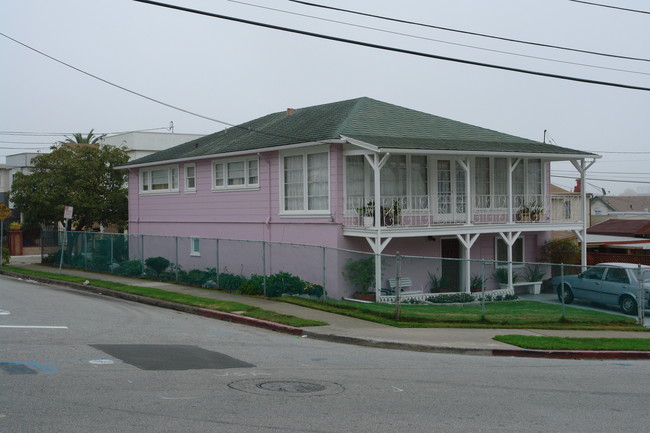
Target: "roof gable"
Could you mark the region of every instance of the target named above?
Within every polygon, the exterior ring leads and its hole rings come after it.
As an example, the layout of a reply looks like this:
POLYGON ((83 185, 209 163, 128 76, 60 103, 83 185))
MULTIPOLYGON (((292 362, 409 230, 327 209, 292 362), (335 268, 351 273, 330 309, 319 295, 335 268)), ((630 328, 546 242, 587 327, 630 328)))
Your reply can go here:
POLYGON ((297 144, 341 139, 347 137, 373 145, 379 148, 439 151, 545 153, 551 154, 597 156, 593 154, 560 147, 510 135, 368 98, 363 97, 349 100, 269 114, 233 127, 130 162, 129 165, 168 161, 178 159, 191 159, 235 152, 244 152, 297 144))

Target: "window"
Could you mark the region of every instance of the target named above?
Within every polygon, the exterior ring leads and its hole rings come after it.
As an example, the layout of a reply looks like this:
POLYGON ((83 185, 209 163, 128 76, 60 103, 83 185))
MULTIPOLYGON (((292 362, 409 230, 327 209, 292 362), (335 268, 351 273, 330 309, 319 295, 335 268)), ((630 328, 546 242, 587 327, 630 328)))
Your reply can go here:
POLYGON ((190 255, 193 256, 200 256, 200 238, 190 238, 190 255))
POLYGON ((212 173, 213 181, 212 190, 235 189, 240 189, 255 188, 259 187, 259 170, 257 157, 256 158, 244 159, 221 161, 214 161, 212 168, 212 173))
POLYGON ((195 164, 186 164, 185 167, 185 192, 196 192, 196 169, 195 164))
POLYGON ((605 280, 607 281, 625 284, 629 284, 630 280, 625 269, 619 268, 609 268, 608 272, 607 272, 605 280))
POLYGON ((603 276, 606 269, 605 267, 592 267, 584 272, 582 275, 585 279, 601 280, 603 276))
MULTIPOLYGON (((506 242, 502 238, 498 237, 496 239, 496 261, 501 262, 501 266, 508 262, 508 247, 506 242)), ((520 236, 514 243, 512 247, 512 262, 524 262, 524 239, 520 236)))
POLYGON ((163 193, 178 192, 178 166, 168 166, 166 167, 158 167, 150 169, 140 169, 140 189, 141 193, 163 193))
POLYGON ((292 155, 282 157, 282 208, 284 212, 291 213, 322 213, 329 210, 329 152, 315 152, 292 155))

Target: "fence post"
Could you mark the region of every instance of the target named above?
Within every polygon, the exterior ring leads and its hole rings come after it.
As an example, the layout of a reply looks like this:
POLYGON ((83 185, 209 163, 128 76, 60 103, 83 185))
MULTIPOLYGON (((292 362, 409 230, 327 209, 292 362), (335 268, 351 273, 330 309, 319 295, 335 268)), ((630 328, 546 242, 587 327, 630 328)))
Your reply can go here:
POLYGON ((637 277, 638 281, 637 294, 638 324, 643 327, 644 326, 645 304, 645 300, 643 282, 643 272, 641 268, 641 264, 638 264, 638 272, 637 277))
POLYGON ((561 288, 560 293, 562 293, 562 320, 566 320, 566 316, 564 314, 564 263, 560 263, 560 286, 561 288))
POLYGON ((115 235, 114 234, 110 234, 109 236, 110 242, 110 251, 109 264, 109 268, 111 271, 112 273, 113 268, 113 264, 114 258, 113 260, 114 254, 114 239, 115 235))
POLYGON ((263 275, 263 292, 264 296, 267 296, 267 284, 266 277, 267 279, 266 264, 266 241, 262 241, 262 255, 263 275))
POLYGON ((216 241, 216 254, 215 252, 216 260, 216 282, 217 288, 220 288, 219 281, 220 270, 219 255, 219 240, 218 238, 214 241, 216 241))
POLYGON ((177 282, 178 280, 179 263, 178 248, 178 236, 175 236, 175 261, 176 265, 175 270, 175 278, 177 282))
POLYGON ((395 319, 399 321, 401 313, 401 307, 400 303, 401 299, 400 275, 401 271, 401 261, 402 259, 398 250, 395 257, 396 263, 396 273, 395 296, 395 306, 396 304, 395 313, 395 319))
POLYGON ((325 301, 327 292, 326 287, 327 289, 326 280, 326 247, 322 246, 322 259, 323 277, 323 281, 322 288, 323 286, 322 300, 325 301))
POLYGON ((140 259, 142 266, 143 269, 144 267, 144 236, 146 235, 140 234, 140 259))
POLYGON ((83 251, 84 251, 83 255, 84 259, 84 270, 87 269, 87 258, 88 242, 88 238, 89 232, 85 232, 84 235, 83 239, 84 241, 84 247, 83 251))
POLYGON ((485 281, 484 277, 485 273, 485 262, 483 259, 481 262, 481 321, 485 320, 485 281))

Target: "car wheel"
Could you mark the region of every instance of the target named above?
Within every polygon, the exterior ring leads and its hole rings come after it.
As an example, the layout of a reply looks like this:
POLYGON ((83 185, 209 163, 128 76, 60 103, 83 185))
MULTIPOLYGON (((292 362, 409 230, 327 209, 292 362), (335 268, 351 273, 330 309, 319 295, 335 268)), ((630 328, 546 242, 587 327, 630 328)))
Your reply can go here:
POLYGON ((624 313, 629 315, 633 315, 638 313, 636 300, 630 296, 626 295, 621 298, 619 304, 622 311, 624 313))
MULTIPOLYGON (((564 303, 566 304, 570 304, 574 301, 574 296, 570 287, 566 284, 564 286, 564 303)), ((562 289, 560 285, 557 290, 558 299, 561 303, 562 301, 562 289)))

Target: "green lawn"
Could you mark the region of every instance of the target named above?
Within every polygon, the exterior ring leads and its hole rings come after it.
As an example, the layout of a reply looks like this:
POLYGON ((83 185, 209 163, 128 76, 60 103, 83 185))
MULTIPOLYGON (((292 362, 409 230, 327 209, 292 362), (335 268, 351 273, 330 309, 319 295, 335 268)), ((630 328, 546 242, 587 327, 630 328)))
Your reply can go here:
POLYGON ((614 330, 631 330, 642 331, 647 330, 637 325, 634 318, 565 306, 565 320, 562 321, 561 306, 531 301, 510 301, 486 303, 485 318, 481 318, 481 305, 456 306, 446 305, 402 305, 400 320, 395 320, 395 306, 386 304, 368 303, 329 300, 324 303, 300 298, 281 298, 282 301, 398 327, 454 327, 483 328, 522 328, 555 329, 614 330))
POLYGON ((550 350, 583 350, 606 351, 650 351, 650 339, 638 338, 576 338, 533 336, 512 335, 503 335, 494 337, 495 340, 527 349, 550 350))
MULTIPOLYGON (((240 312, 239 315, 261 319, 296 327, 321 326, 328 324, 320 321, 310 320, 281 314, 240 303, 223 301, 189 295, 153 288, 129 285, 97 279, 88 279, 89 285, 112 290, 181 304, 224 312, 240 312)), ((54 280, 81 283, 85 282, 86 278, 53 273, 10 266, 2 266, 2 270, 38 277, 42 277, 54 280)))

